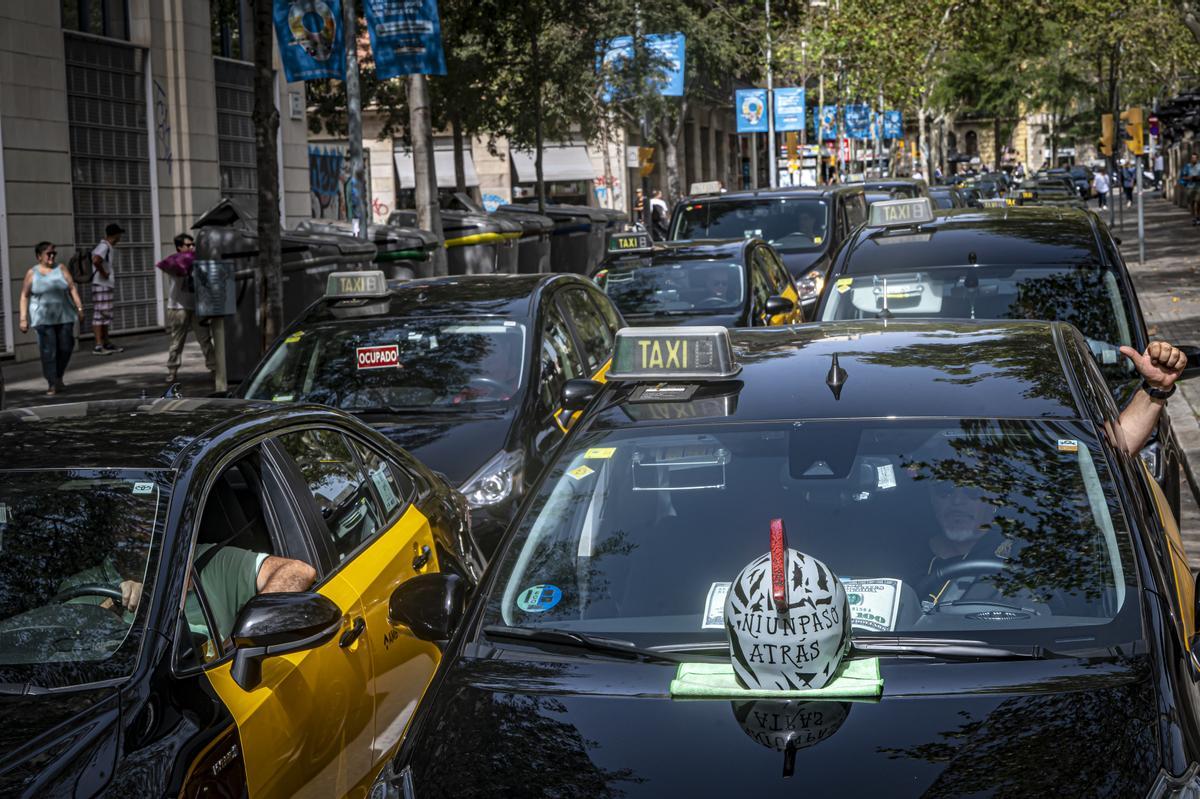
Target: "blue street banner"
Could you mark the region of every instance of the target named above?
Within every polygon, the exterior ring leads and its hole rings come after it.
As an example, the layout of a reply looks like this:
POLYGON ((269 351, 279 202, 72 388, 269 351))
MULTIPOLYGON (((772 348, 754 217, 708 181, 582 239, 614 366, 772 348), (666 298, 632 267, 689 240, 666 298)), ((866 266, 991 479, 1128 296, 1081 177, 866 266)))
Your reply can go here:
POLYGON ((768 132, 767 109, 767 93, 765 89, 738 89, 735 94, 735 105, 737 117, 737 133, 743 133, 768 132))
POLYGON ((774 90, 774 102, 775 130, 780 131, 800 131, 805 129, 805 106, 806 100, 804 87, 796 88, 782 88, 774 90))
POLYGON ((872 123, 871 116, 871 108, 867 105, 845 105, 845 119, 846 137, 856 139, 870 139, 872 123))
POLYGON ((377 77, 383 79, 413 74, 445 75, 446 69, 436 0, 362 0, 375 63, 377 77))
POLYGON ((823 141, 836 139, 837 135, 837 105, 828 105, 822 107, 819 112, 820 128, 818 134, 818 138, 823 141))
POLYGON ((331 78, 344 79, 346 59, 341 0, 274 0, 273 11, 274 23, 283 65, 287 81, 292 82, 331 78))
MULTIPOLYGON (((681 32, 671 34, 651 34, 644 37, 644 43, 662 72, 657 89, 662 96, 682 96, 684 92, 686 37, 681 32)), ((633 40, 631 36, 618 36, 611 40, 602 60, 603 66, 616 68, 616 62, 623 59, 630 60, 633 55, 633 40)), ((606 85, 602 99, 608 103, 612 98, 612 87, 606 85)))
POLYGON ((883 112, 883 132, 884 138, 893 139, 903 138, 903 134, 902 113, 897 110, 887 110, 883 112))

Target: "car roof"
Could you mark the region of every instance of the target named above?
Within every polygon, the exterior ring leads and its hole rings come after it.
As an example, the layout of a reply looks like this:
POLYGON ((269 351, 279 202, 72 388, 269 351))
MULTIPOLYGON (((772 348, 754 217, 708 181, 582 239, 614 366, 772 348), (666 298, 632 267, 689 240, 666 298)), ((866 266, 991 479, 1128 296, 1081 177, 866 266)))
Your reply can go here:
POLYGON ((822 186, 800 187, 795 186, 741 190, 715 194, 689 196, 677 201, 676 205, 697 204, 743 200, 764 199, 805 198, 818 199, 827 198, 838 193, 848 193, 862 190, 862 183, 847 183, 822 186))
POLYGON ((1085 418, 1063 366, 1062 339, 1072 329, 1062 323, 1037 321, 874 320, 810 324, 792 327, 729 331, 736 359, 741 368, 735 379, 700 384, 691 403, 736 395, 736 401, 723 403, 724 411, 716 414, 644 411, 645 402, 626 402, 639 383, 613 383, 608 390, 622 394, 616 402, 605 402, 589 427, 613 429, 641 423, 662 424, 663 419, 746 422, 785 419, 845 419, 901 417, 940 418, 1023 418, 1072 419, 1085 418), (835 355, 845 377, 836 392, 828 382, 835 355))
POLYGON ((287 413, 281 406, 267 402, 220 398, 190 399, 155 398, 94 401, 32 407, 0 411, 0 450, 6 454, 4 468, 35 469, 95 468, 106 467, 152 469, 173 468, 179 455, 199 439, 213 439, 230 427, 260 417, 280 416, 287 413))
MULTIPOLYGON (((433 317, 437 316, 492 315, 527 319, 534 316, 539 295, 548 285, 574 281, 588 283, 577 275, 556 273, 539 274, 509 274, 459 275, 388 282, 388 295, 370 303, 387 303, 387 308, 379 307, 369 318, 393 316, 413 317, 420 316, 433 317)), ((309 308, 298 321, 310 323, 345 319, 333 311, 345 300, 322 299, 309 308)))
POLYGON ((865 227, 855 233, 848 247, 843 274, 857 274, 908 271, 944 266, 993 265, 1016 265, 1102 263, 1103 258, 1092 214, 1084 209, 1067 207, 1018 206, 998 208, 935 209, 933 222, 922 224, 916 232, 912 228, 891 230, 865 227))

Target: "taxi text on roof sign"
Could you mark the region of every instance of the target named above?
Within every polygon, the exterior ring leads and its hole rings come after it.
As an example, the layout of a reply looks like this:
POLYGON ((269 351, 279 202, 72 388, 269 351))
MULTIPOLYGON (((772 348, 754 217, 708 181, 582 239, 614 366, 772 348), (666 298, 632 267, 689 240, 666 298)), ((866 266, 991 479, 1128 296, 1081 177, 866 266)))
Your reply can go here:
POLYGON ((933 221, 934 217, 931 201, 927 198, 916 198, 875 202, 870 207, 869 227, 910 226, 933 221))
POLYGON ((334 272, 328 276, 325 296, 329 298, 354 298, 386 296, 388 292, 386 277, 383 271, 334 272))
POLYGON ((640 231, 630 231, 609 234, 607 250, 610 254, 619 254, 641 252, 650 252, 653 248, 653 243, 648 233, 640 231))
POLYGON ((691 379, 723 379, 736 375, 740 368, 734 361, 727 329, 723 327, 624 328, 618 332, 612 366, 607 376, 608 380, 691 379))

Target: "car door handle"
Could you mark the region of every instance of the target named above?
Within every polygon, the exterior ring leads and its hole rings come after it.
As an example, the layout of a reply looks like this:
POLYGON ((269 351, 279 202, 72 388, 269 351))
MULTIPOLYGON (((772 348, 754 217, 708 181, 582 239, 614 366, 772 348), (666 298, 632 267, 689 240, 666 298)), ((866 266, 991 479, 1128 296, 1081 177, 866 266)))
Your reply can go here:
POLYGON ((428 545, 424 545, 422 548, 420 553, 413 558, 412 565, 414 571, 418 571, 424 567, 428 562, 431 556, 431 550, 428 545))
POLYGON ((343 632, 339 640, 339 647, 346 648, 352 645, 361 635, 365 630, 365 621, 361 616, 355 619, 351 628, 343 632))

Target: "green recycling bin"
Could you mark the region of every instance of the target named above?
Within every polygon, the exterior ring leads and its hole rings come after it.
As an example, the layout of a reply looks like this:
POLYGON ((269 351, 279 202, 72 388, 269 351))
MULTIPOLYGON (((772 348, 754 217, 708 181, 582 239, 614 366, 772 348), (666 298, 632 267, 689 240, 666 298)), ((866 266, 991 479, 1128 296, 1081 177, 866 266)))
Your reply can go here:
MULTIPOLYGON (((389 279, 408 279, 431 276, 432 254, 438 248, 437 238, 432 232, 418 228, 380 224, 368 224, 368 238, 377 247, 373 268, 383 270, 389 279)), ((340 220, 304 220, 297 225, 297 230, 306 230, 316 233, 352 234, 352 223, 340 220)))
MULTIPOLYGON (((440 211, 447 257, 449 274, 488 274, 500 271, 515 271, 515 240, 520 237, 520 232, 481 213, 447 209, 440 211), (512 242, 507 249, 501 246, 507 242, 512 242)), ((388 224, 412 227, 417 224, 417 212, 413 210, 396 210, 389 216, 388 224)))

